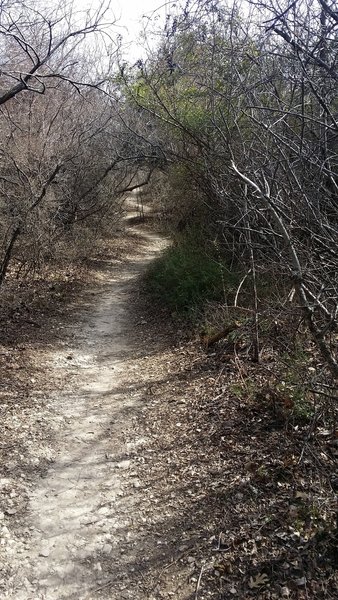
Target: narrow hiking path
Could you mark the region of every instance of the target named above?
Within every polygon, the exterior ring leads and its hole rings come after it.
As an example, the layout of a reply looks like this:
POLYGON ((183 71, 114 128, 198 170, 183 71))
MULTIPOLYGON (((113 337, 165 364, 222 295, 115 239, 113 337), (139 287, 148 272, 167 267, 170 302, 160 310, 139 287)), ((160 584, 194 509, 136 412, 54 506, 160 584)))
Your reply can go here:
POLYGON ((49 280, 54 289, 53 306, 30 312, 26 329, 16 328, 17 320, 0 345, 2 434, 0 444, 0 600, 228 600, 232 598, 264 600, 322 598, 337 598, 336 543, 329 530, 305 539, 306 531, 296 529, 295 513, 307 507, 304 500, 313 498, 313 491, 334 520, 337 500, 330 496, 322 503, 322 472, 307 453, 307 480, 301 462, 308 440, 306 423, 292 430, 276 420, 275 406, 251 391, 260 389, 272 362, 255 365, 242 350, 235 357, 226 344, 207 350, 185 330, 157 303, 153 307, 143 291, 140 275, 165 244, 147 226, 133 227, 132 220, 112 253, 97 258, 70 291, 49 280), (69 292, 57 306, 56 300, 63 289, 69 292), (318 565, 318 551, 324 560, 318 565))
POLYGON ((101 290, 94 295, 95 301, 73 326, 75 332, 74 343, 63 351, 51 352, 45 367, 52 372, 57 371, 59 381, 67 381, 65 388, 55 392, 48 402, 49 416, 57 433, 55 442, 58 449, 55 461, 32 492, 28 508, 30 539, 23 547, 18 546, 12 556, 12 567, 16 574, 4 597, 17 600, 98 599, 107 588, 109 598, 141 598, 139 589, 133 590, 128 573, 135 570, 133 550, 133 514, 137 506, 140 483, 136 477, 137 448, 144 443, 144 439, 130 435, 138 395, 137 386, 142 387, 142 374, 139 370, 139 362, 133 363, 140 347, 140 341, 130 327, 131 296, 145 267, 163 247, 165 242, 152 233, 142 232, 142 243, 138 246, 137 255, 130 256, 122 268, 111 267, 108 262, 103 273, 101 290))

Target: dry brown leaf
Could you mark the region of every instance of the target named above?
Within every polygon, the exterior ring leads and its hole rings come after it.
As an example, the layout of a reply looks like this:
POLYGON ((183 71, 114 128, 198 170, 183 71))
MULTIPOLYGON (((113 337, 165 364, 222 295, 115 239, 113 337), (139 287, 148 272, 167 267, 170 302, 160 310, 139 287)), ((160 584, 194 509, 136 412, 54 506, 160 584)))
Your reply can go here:
POLYGON ((263 573, 256 575, 253 579, 252 575, 249 580, 249 584, 250 589, 256 589, 261 587, 262 586, 267 584, 269 580, 267 574, 263 573))
POLYGON ((306 500, 308 499, 308 494, 304 492, 298 491, 297 491, 295 495, 296 500, 297 499, 306 500))

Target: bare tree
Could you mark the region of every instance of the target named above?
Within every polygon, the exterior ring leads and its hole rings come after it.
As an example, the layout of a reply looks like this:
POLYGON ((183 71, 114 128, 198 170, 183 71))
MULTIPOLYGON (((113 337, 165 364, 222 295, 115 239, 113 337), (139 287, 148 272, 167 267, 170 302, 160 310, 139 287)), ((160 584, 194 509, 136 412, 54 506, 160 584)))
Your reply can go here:
POLYGON ((210 206, 210 221, 219 222, 224 245, 233 255, 234 261, 252 274, 252 264, 257 265, 257 278, 270 274, 283 279, 287 294, 295 287, 299 305, 305 316, 313 338, 334 377, 338 376, 335 337, 338 309, 337 255, 338 225, 337 203, 338 191, 336 80, 337 76, 337 15, 332 2, 312 0, 252 2, 244 20, 238 3, 228 10, 221 1, 187 4, 181 14, 168 21, 162 45, 156 55, 141 65, 130 89, 135 103, 160 124, 159 132, 169 163, 183 164, 193 181, 203 192, 206 204, 210 206))
POLYGON ((111 225, 119 218, 121 201, 124 191, 143 184, 136 175, 140 167, 140 157, 144 155, 149 164, 145 182, 153 168, 152 161, 156 157, 150 143, 127 124, 127 109, 114 81, 112 70, 116 49, 106 7, 102 5, 93 13, 76 11, 72 4, 62 3, 57 7, 43 8, 38 3, 2 2, 0 14, 0 45, 2 49, 1 93, 0 98, 1 162, 0 199, 2 250, 2 264, 0 270, 0 285, 4 280, 12 256, 28 269, 35 268, 44 257, 51 257, 63 237, 73 244, 83 236, 84 229, 93 231, 108 213, 111 225))
POLYGON ((76 78, 76 53, 79 45, 92 38, 92 50, 98 37, 107 37, 112 43, 111 30, 113 22, 106 20, 108 13, 108 6, 103 3, 93 12, 89 11, 85 13, 76 10, 74 5, 65 1, 49 8, 37 2, 30 2, 5 0, 0 6, 0 43, 3 55, 1 69, 1 85, 0 106, 25 91, 43 94, 55 79, 67 81, 77 87, 101 85, 105 82, 95 80, 96 73, 86 79, 83 78, 83 72, 79 73, 80 79, 76 78))

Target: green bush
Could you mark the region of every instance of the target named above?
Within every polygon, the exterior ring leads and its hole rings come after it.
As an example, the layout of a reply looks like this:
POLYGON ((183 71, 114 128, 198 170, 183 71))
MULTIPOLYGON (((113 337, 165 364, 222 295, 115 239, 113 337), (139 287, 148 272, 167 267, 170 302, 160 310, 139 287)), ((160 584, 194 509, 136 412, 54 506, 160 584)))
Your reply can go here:
POLYGON ((224 294, 223 284, 224 278, 224 268, 211 256, 195 243, 190 240, 186 240, 182 243, 169 247, 160 258, 153 262, 146 275, 146 283, 148 291, 172 310, 180 313, 187 312, 200 306, 207 300, 224 300, 224 294))

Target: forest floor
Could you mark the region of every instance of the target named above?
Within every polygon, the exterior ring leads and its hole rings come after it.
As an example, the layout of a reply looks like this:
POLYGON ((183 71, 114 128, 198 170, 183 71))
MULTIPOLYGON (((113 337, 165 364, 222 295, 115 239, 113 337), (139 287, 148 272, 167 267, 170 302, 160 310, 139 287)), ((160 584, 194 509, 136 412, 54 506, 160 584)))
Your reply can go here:
POLYGON ((0 598, 16 600, 121 600, 171 600, 314 598, 337 598, 337 549, 332 527, 336 506, 330 482, 336 466, 336 438, 321 424, 314 426, 286 418, 277 399, 261 391, 275 369, 273 356, 256 366, 245 357, 231 354, 223 344, 208 352, 169 316, 164 308, 152 305, 143 293, 142 273, 166 243, 146 226, 130 225, 116 246, 79 271, 58 277, 57 273, 35 285, 30 297, 18 297, 16 309, 2 316, 1 370, 0 513, 0 598))

